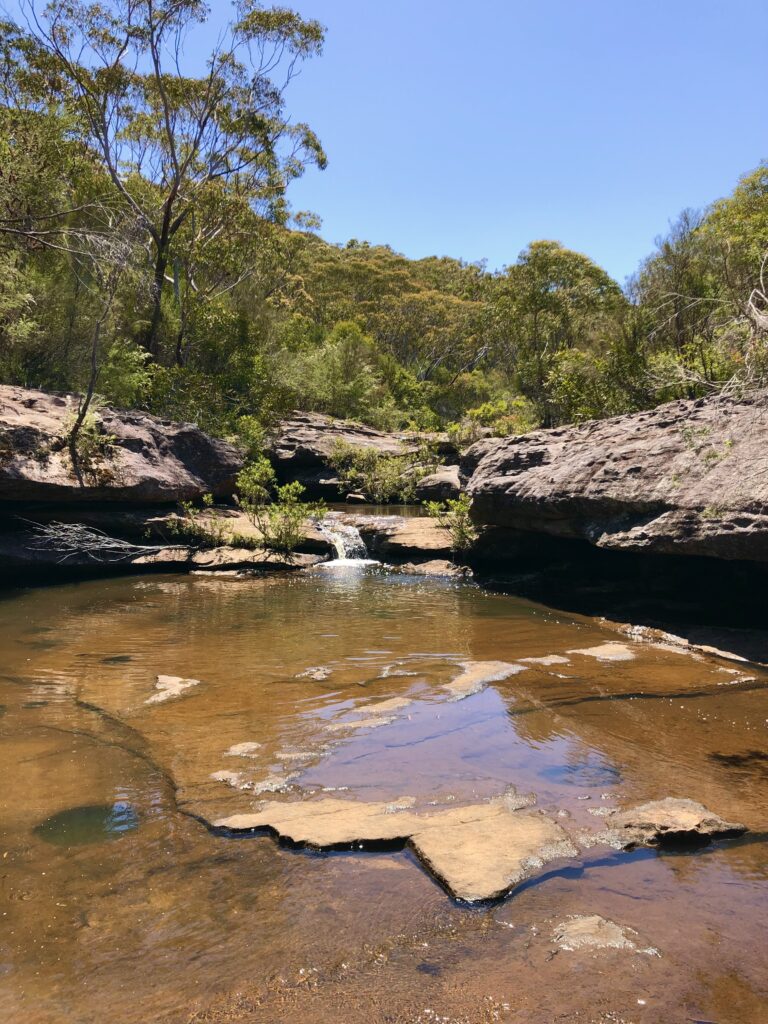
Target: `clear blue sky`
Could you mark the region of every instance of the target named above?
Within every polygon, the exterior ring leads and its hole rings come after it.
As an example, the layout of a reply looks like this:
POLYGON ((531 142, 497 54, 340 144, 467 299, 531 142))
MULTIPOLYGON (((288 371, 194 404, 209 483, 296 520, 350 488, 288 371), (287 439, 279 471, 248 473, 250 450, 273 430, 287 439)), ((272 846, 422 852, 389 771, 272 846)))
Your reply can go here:
MULTIPOLYGON (((409 256, 450 255, 470 260, 486 258, 491 269, 513 261, 530 239, 552 238, 588 254, 622 282, 652 248, 653 240, 684 207, 701 207, 732 189, 738 178, 768 156, 768 133, 764 111, 768 84, 766 0, 464 0, 282 0, 328 27, 324 55, 307 63, 287 95, 292 118, 309 122, 320 136, 330 159, 327 171, 310 170, 290 191, 294 210, 311 209, 323 218, 322 236, 337 243, 353 237, 390 245, 409 256)), ((196 33, 185 54, 190 65, 203 60, 209 35, 196 33)), ((231 10, 225 0, 211 0, 214 23, 225 22, 231 10)))
POLYGON ((765 0, 481 0, 300 0, 292 5, 328 26, 324 56, 308 64, 290 91, 290 109, 318 131, 330 159, 326 172, 311 171, 291 189, 294 207, 314 209, 323 219, 323 236, 338 243, 352 237, 387 243, 412 257, 443 253, 470 260, 486 257, 491 268, 509 263, 532 238, 554 238, 591 256, 622 282, 651 249, 654 238, 682 208, 702 206, 733 189, 738 177, 768 156, 766 26, 765 0))

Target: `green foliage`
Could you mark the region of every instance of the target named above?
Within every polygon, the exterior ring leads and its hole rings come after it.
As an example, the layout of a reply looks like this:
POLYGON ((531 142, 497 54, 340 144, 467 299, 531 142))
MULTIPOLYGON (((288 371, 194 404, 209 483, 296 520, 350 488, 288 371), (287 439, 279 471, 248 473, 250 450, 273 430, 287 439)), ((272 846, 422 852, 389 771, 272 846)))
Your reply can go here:
POLYGON ((445 502, 431 501, 425 503, 425 507, 429 515, 450 533, 452 550, 456 553, 465 553, 472 547, 477 538, 477 532, 471 517, 471 498, 466 494, 461 494, 458 498, 449 500, 445 502))
POLYGON ((110 464, 115 451, 116 437, 104 431, 99 413, 101 404, 99 398, 94 398, 84 416, 78 425, 78 415, 74 412, 67 420, 64 433, 58 443, 69 451, 73 471, 85 478, 95 485, 105 484, 114 478, 114 472, 110 464))
POLYGON ((415 500, 415 488, 418 480, 435 471, 438 462, 430 444, 421 444, 413 451, 396 454, 383 453, 374 448, 355 446, 341 440, 336 440, 329 461, 347 492, 361 493, 374 504, 382 504, 393 500, 408 503, 415 500))
MULTIPOLYGON (((252 460, 262 450, 264 429, 296 407, 354 419, 388 430, 445 430, 460 443, 652 407, 667 399, 746 390, 768 382, 768 165, 763 163, 707 211, 684 211, 624 290, 588 257, 551 240, 532 241, 501 273, 446 257, 410 260, 386 246, 358 241, 332 246, 316 235, 313 214, 289 215, 288 187, 307 165, 326 163, 316 136, 286 108, 285 71, 322 50, 322 27, 285 8, 241 3, 207 69, 182 74, 172 56, 187 26, 204 24, 208 8, 197 0, 158 5, 143 0, 127 5, 110 2, 51 5, 34 29, 0 23, 0 381, 50 389, 96 391, 109 402, 191 422, 239 442, 252 460)), ((366 456, 347 465, 348 484, 382 500, 411 495, 414 473, 407 463, 366 456)))
POLYGON ((238 476, 236 500, 252 524, 260 533, 264 547, 290 560, 303 537, 305 520, 325 514, 323 502, 308 503, 303 500, 304 488, 298 481, 276 487, 274 471, 267 459, 261 458, 243 469, 238 476))

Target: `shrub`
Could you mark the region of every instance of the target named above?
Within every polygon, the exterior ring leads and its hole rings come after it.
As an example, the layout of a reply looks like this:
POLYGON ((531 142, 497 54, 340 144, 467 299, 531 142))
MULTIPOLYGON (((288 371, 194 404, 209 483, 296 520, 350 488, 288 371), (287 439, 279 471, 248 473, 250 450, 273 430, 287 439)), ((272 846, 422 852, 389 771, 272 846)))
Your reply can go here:
POLYGON ((432 447, 427 443, 421 445, 414 451, 399 455, 383 453, 371 448, 356 447, 339 439, 334 445, 329 461, 346 489, 364 494, 371 502, 378 504, 393 500, 409 503, 415 500, 415 487, 419 479, 435 471, 438 461, 432 447))
POLYGON ((456 498, 443 502, 432 501, 424 503, 428 514, 449 531, 451 539, 451 548, 455 553, 468 551, 477 539, 477 532, 471 517, 471 498, 465 493, 456 498))
POLYGON ((237 502, 252 524, 261 535, 264 548, 291 559, 303 536, 303 526, 306 519, 323 515, 325 506, 322 502, 309 503, 302 500, 305 488, 297 481, 276 487, 274 471, 267 459, 262 457, 242 470, 237 479, 237 502))

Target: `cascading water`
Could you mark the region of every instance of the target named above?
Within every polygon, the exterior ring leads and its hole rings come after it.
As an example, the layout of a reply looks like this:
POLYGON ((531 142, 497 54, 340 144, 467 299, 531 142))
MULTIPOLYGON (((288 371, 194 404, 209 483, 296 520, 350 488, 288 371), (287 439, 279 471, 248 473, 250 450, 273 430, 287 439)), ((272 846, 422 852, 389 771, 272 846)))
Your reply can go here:
POLYGON ((351 525, 340 522, 336 517, 328 515, 318 523, 319 529, 330 541, 336 553, 336 559, 329 563, 324 563, 329 566, 378 564, 374 560, 369 558, 367 549, 358 529, 351 525))

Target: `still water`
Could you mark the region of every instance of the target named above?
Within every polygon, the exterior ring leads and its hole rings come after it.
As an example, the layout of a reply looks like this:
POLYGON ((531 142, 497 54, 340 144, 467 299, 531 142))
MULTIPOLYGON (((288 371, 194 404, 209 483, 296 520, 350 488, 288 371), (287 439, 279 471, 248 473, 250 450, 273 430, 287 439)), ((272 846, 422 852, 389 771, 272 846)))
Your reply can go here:
POLYGON ((208 576, 124 578, 5 593, 0 603, 0 1019, 18 1024, 251 1021, 479 1024, 483 1022, 768 1022, 768 750, 768 672, 757 667, 617 635, 599 623, 465 584, 350 567, 260 579, 208 576), (212 833, 204 822, 271 800, 409 801, 416 811, 488 800, 512 787, 535 796, 536 807, 581 840, 577 860, 551 866, 500 902, 471 908, 452 899, 408 849, 315 852, 288 848, 267 835, 238 838, 212 833), (601 829, 608 810, 666 796, 689 797, 752 829, 744 838, 694 852, 618 851, 583 840, 601 829), (637 949, 563 950, 552 934, 569 916, 597 914, 637 933, 637 949), (513 662, 523 669, 457 700, 449 685, 473 662, 513 662), (392 698, 397 712, 376 718, 365 708, 392 698), (167 675, 190 684, 165 691, 157 677, 167 675))

